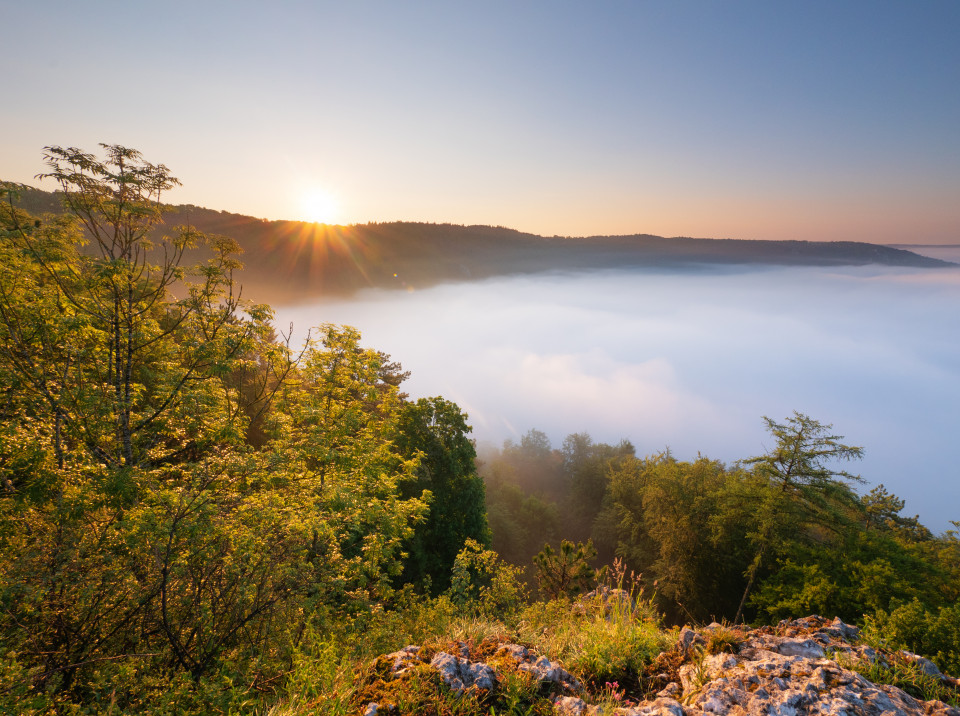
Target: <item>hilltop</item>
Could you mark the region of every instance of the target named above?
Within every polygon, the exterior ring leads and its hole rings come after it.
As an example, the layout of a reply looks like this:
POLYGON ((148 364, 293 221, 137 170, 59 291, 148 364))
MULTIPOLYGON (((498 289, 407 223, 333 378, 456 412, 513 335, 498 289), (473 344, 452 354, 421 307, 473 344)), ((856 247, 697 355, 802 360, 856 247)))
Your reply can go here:
MULTIPOLYGON (((165 219, 166 226, 189 225, 207 233, 223 235, 236 240, 242 249, 245 268, 241 278, 247 295, 273 304, 304 301, 323 296, 346 296, 364 288, 414 290, 445 282, 478 280, 497 276, 619 268, 679 269, 710 265, 852 266, 872 264, 924 268, 946 267, 954 264, 893 247, 861 242, 820 242, 664 237, 646 234, 622 236, 545 237, 501 227, 406 222, 374 223, 345 226, 279 220, 273 221, 189 205, 173 206, 165 219)), ((58 194, 29 188, 23 192, 20 205, 32 213, 61 212, 58 194)), ((187 257, 188 262, 202 258, 200 250, 187 257)))

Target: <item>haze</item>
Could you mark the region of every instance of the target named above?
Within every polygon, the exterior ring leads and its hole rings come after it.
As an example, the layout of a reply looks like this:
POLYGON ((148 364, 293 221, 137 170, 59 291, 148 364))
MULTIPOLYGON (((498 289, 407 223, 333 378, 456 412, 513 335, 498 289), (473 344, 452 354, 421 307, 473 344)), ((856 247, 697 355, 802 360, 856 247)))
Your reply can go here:
POLYGON ((532 427, 546 432, 557 448, 566 434, 585 431, 598 441, 632 440, 641 456, 669 448, 683 460, 700 453, 729 462, 761 453, 770 446, 760 416, 783 419, 796 410, 833 425, 850 443, 866 447, 866 458, 852 467, 873 485, 880 484, 907 500, 907 510, 937 532, 949 528, 949 521, 960 519, 960 482, 954 454, 960 393, 960 315, 960 269, 908 270, 870 267, 842 269, 730 267, 689 272, 607 272, 510 278, 442 286, 413 293, 369 291, 354 299, 278 310, 278 325, 293 321, 301 338, 308 326, 331 321, 360 327, 365 344, 390 353, 413 373, 405 387, 413 397, 444 395, 466 409, 480 443, 517 439, 532 427))
POLYGON ((400 220, 500 225, 544 235, 649 234, 744 238, 871 241, 882 243, 956 243, 960 238, 960 42, 960 3, 944 0, 919 3, 815 0, 802 2, 653 0, 641 2, 295 2, 135 2, 37 0, 3 3, 4 102, 0 103, 0 178, 35 184, 41 147, 53 144, 94 150, 98 142, 125 144, 170 167, 183 183, 168 199, 262 217, 348 223, 400 220))

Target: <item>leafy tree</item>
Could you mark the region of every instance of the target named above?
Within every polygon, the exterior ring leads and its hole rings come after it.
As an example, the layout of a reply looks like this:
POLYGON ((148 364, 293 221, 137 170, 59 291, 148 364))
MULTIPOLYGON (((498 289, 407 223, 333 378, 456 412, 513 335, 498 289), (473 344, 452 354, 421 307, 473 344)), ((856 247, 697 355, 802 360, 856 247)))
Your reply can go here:
POLYGON ((407 458, 419 457, 416 481, 402 483, 401 492, 405 498, 419 497, 424 490, 432 495, 429 514, 415 529, 413 536, 405 542, 404 549, 408 554, 400 580, 405 583, 430 584, 434 594, 446 590, 450 585, 450 576, 454 561, 468 538, 485 547, 490 547, 490 536, 487 521, 484 484, 476 471, 474 446, 467 436, 471 429, 457 405, 440 397, 436 397, 405 404, 401 410, 397 446, 407 458))
POLYGON ((4 331, 3 359, 33 403, 45 404, 58 462, 62 467, 66 451, 82 449, 99 462, 120 468, 182 459, 185 454, 199 455, 237 423, 215 403, 225 398, 216 381, 267 314, 263 307, 246 307, 253 321, 234 321, 240 301, 233 291, 236 243, 220 237, 208 238, 183 227, 155 242, 149 237, 163 218, 162 193, 179 183, 164 166, 145 162, 138 151, 115 145, 102 145, 107 156, 103 160, 74 148, 46 147, 47 176, 58 181, 70 216, 42 226, 24 226, 13 212, 7 211, 6 251, 20 259, 5 268, 0 295, 0 322, 4 331), (173 299, 170 290, 187 277, 180 263, 185 248, 207 241, 214 257, 197 271, 183 298, 173 299), (89 240, 94 244, 89 254, 76 250, 89 240))
POLYGON ((185 228, 164 238, 162 192, 176 183, 164 166, 146 163, 136 151, 109 145, 103 160, 75 149, 47 148, 50 175, 61 183, 69 214, 37 220, 15 207, 16 186, 3 185, 0 207, 0 635, 0 654, 12 653, 39 692, 69 692, 82 702, 96 675, 185 673, 200 681, 230 659, 278 675, 303 631, 318 612, 362 610, 392 594, 391 581, 401 570, 401 546, 426 513, 430 492, 401 496, 402 482, 416 483, 421 451, 405 455, 397 444, 405 404, 396 386, 402 374, 382 353, 361 347, 356 330, 326 325, 298 360, 274 335, 267 307, 241 304, 233 285, 232 241, 216 238, 207 241, 213 259, 192 269, 180 267, 185 250, 204 238, 185 228), (248 443, 252 421, 259 420, 256 451, 248 443))
POLYGON ((455 604, 464 609, 475 609, 488 616, 501 615, 515 609, 521 605, 526 595, 525 586, 519 581, 522 570, 501 560, 495 551, 487 549, 474 540, 468 539, 454 561, 451 580, 451 586, 448 593, 455 604))
POLYGON ((617 552, 632 569, 643 574, 648 585, 654 585, 663 610, 672 618, 699 621, 732 614, 743 586, 744 542, 744 522, 741 516, 728 519, 722 508, 725 493, 742 478, 740 473, 727 471, 721 463, 702 457, 693 462, 679 461, 667 452, 641 459, 625 460, 611 473, 609 494, 603 519, 612 525, 617 552))
POLYGON ((289 381, 278 394, 266 469, 279 471, 276 478, 297 514, 298 530, 305 535, 308 557, 317 569, 314 582, 327 585, 329 600, 365 604, 390 592, 390 580, 401 572, 401 544, 412 535, 412 525, 425 517, 432 494, 425 490, 415 497, 403 498, 401 484, 415 482, 420 456, 406 457, 398 445, 403 405, 396 386, 381 381, 383 354, 360 346, 360 334, 355 328, 327 325, 320 327, 318 339, 311 339, 298 372, 299 382, 289 381))
POLYGON ((176 183, 165 167, 144 162, 138 151, 105 145, 105 160, 75 149, 47 147, 48 176, 60 182, 69 215, 35 220, 14 208, 16 188, 5 185, 0 221, 0 371, 7 380, 2 422, 4 487, 0 512, 3 561, 0 594, 3 640, 40 668, 38 683, 71 689, 78 668, 144 651, 165 641, 157 610, 163 600, 164 586, 150 567, 158 562, 147 541, 135 538, 144 513, 155 526, 159 515, 147 507, 162 491, 185 489, 197 460, 209 460, 236 442, 243 429, 243 416, 230 409, 230 391, 221 378, 254 337, 266 330, 267 308, 248 306, 244 319, 237 314, 240 303, 233 291, 234 245, 226 239, 212 239, 213 258, 191 274, 179 266, 184 249, 205 238, 183 228, 153 243, 148 235, 160 226, 164 210, 160 195, 176 183), (10 455, 11 439, 21 444, 22 457, 10 455), (182 288, 181 298, 172 294, 175 283, 182 288))
POLYGON ((488 477, 485 482, 487 513, 493 549, 507 561, 515 565, 527 565, 545 541, 556 540, 559 536, 561 528, 560 512, 556 504, 537 494, 528 494, 512 480, 512 467, 508 464, 497 464, 487 468, 488 477))
POLYGON ((561 450, 563 474, 567 494, 564 500, 564 510, 568 517, 565 521, 568 526, 567 536, 573 539, 583 540, 589 538, 601 509, 608 482, 608 472, 622 460, 634 457, 634 447, 626 440, 615 446, 593 442, 588 433, 577 433, 566 436, 561 450))
POLYGON ((905 649, 930 657, 945 673, 952 674, 960 672, 960 605, 954 603, 934 609, 927 608, 920 600, 915 599, 905 603, 894 604, 889 612, 882 610, 866 617, 865 634, 893 648, 905 649))
POLYGON ((615 446, 594 442, 587 433, 568 435, 559 451, 551 448, 549 439, 541 431, 531 430, 517 443, 506 441, 502 449, 487 459, 480 469, 487 485, 487 507, 494 548, 513 564, 528 564, 544 543, 565 539, 584 542, 594 530, 603 526, 603 521, 598 519, 606 491, 609 470, 620 461, 633 456, 633 446, 625 441, 615 446))
POLYGON ((539 494, 553 502, 562 502, 564 493, 564 485, 562 459, 559 453, 552 449, 551 442, 546 434, 536 429, 532 429, 522 436, 519 444, 509 440, 505 441, 497 462, 502 462, 510 465, 513 472, 512 481, 529 494, 539 494))
POLYGON ((906 517, 900 514, 905 506, 905 501, 888 492, 882 483, 860 498, 866 517, 865 527, 869 531, 894 532, 900 540, 916 542, 932 539, 930 531, 921 525, 918 516, 906 517))

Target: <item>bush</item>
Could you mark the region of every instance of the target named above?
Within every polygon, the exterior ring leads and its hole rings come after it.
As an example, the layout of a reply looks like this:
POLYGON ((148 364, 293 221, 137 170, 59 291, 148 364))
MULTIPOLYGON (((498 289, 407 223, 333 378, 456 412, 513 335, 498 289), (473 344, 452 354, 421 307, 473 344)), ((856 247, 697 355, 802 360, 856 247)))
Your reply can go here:
POLYGON ((467 539, 464 547, 456 557, 452 572, 451 585, 448 595, 453 602, 462 608, 471 608, 485 615, 496 615, 501 618, 516 611, 526 599, 526 590, 521 581, 522 569, 503 562, 495 552, 485 548, 475 540, 467 539))
POLYGON ((942 607, 935 611, 927 609, 918 599, 896 606, 888 613, 882 610, 865 617, 864 635, 867 640, 889 647, 905 649, 930 659, 944 672, 955 676, 960 674, 960 604, 942 607))

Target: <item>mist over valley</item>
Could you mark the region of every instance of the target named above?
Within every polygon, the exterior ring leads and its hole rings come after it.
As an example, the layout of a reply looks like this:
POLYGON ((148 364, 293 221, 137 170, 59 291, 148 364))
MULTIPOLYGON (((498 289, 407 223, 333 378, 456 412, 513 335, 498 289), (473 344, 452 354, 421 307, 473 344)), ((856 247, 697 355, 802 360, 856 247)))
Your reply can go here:
POLYGON ((394 355, 412 375, 404 387, 414 396, 444 395, 464 407, 480 445, 518 438, 532 427, 546 432, 556 448, 568 433, 588 432, 594 439, 611 443, 629 438, 642 456, 669 448, 679 459, 693 459, 699 452, 725 462, 760 454, 768 447, 760 416, 782 418, 797 410, 831 424, 850 443, 866 447, 865 459, 849 467, 873 485, 880 483, 907 500, 906 513, 917 513, 934 531, 947 529, 960 501, 960 484, 952 454, 960 389, 960 348, 955 340, 960 324, 960 268, 919 269, 876 266, 816 267, 702 265, 697 268, 560 272, 446 284, 416 291, 363 290, 352 298, 277 307, 276 325, 284 328, 292 321, 299 340, 310 326, 328 322, 357 325, 366 344, 394 355))

